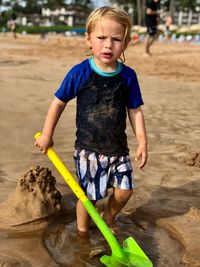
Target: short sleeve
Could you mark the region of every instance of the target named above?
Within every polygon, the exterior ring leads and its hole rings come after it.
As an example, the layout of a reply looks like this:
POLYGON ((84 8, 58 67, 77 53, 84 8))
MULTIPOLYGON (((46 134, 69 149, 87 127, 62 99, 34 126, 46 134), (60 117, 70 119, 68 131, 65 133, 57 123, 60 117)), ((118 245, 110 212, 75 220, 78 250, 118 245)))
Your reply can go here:
POLYGON ((122 70, 122 75, 128 88, 128 93, 127 108, 131 109, 135 109, 139 107, 144 104, 138 80, 137 76, 134 70, 124 65, 123 72, 122 70))
POLYGON ((81 88, 81 87, 88 78, 91 72, 91 69, 89 65, 88 60, 86 60, 81 63, 74 66, 67 74, 62 82, 60 86, 55 93, 55 96, 60 100, 64 102, 68 102, 72 99, 75 98, 78 92, 81 88))

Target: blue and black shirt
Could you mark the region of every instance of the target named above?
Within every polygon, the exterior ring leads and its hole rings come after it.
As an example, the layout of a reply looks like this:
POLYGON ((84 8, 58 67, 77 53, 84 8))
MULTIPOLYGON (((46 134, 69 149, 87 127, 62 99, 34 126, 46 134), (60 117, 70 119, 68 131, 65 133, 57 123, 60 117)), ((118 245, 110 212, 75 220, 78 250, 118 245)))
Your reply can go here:
POLYGON ((116 71, 108 73, 98 69, 94 62, 93 58, 84 60, 82 63, 76 65, 69 71, 55 95, 59 99, 64 102, 67 102, 76 97, 77 101, 76 126, 77 126, 75 146, 77 148, 84 149, 108 156, 116 155, 121 156, 128 154, 129 151, 127 143, 127 137, 125 132, 126 126, 126 109, 135 109, 144 104, 142 98, 136 74, 131 68, 119 62, 116 71))

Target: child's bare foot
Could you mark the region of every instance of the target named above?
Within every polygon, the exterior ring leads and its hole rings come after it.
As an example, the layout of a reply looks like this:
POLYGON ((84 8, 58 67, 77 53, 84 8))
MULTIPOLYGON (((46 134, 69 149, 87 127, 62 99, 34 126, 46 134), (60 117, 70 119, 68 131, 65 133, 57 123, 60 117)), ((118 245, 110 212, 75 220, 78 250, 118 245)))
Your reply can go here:
POLYGON ((109 227, 111 231, 114 235, 118 235, 119 229, 116 223, 116 221, 112 222, 114 221, 110 222, 112 221, 108 222, 107 223, 107 224, 109 227))
POLYGON ((116 218, 112 219, 108 219, 104 218, 104 211, 103 213, 102 211, 101 216, 104 220, 110 229, 113 234, 116 235, 117 235, 117 234, 119 231, 119 229, 116 223, 116 218))
POLYGON ((88 231, 84 232, 80 231, 77 229, 77 238, 85 239, 89 239, 89 232, 88 231))

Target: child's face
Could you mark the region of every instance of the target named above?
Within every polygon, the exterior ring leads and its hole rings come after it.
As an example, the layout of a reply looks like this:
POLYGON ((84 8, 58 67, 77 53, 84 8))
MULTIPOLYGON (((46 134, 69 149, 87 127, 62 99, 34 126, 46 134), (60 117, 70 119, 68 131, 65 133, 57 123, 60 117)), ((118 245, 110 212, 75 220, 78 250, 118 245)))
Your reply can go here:
POLYGON ((96 23, 95 27, 93 31, 90 35, 86 34, 86 37, 88 44, 92 49, 93 54, 94 56, 95 62, 99 67, 104 68, 108 67, 115 68, 116 68, 116 61, 120 56, 125 49, 124 38, 124 29, 122 25, 108 18, 102 18, 101 21, 96 22, 96 23))

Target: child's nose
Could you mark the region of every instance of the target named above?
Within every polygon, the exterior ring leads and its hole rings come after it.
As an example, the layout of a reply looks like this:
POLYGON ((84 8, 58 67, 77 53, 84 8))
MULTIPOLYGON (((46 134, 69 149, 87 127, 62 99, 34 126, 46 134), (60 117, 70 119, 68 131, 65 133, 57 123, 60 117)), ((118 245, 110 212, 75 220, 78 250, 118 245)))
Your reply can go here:
POLYGON ((105 48, 111 48, 112 46, 112 40, 109 38, 107 38, 105 42, 105 48))

